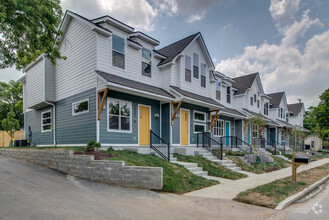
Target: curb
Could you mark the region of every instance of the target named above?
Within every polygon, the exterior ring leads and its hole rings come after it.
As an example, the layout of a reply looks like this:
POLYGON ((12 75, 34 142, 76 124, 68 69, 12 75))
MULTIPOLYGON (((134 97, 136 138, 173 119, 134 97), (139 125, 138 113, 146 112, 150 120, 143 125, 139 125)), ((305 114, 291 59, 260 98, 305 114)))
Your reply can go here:
POLYGON ((296 194, 289 197, 278 204, 275 208, 275 210, 281 210, 287 207, 294 202, 313 190, 328 180, 329 180, 329 175, 325 177, 309 186, 302 191, 296 194))

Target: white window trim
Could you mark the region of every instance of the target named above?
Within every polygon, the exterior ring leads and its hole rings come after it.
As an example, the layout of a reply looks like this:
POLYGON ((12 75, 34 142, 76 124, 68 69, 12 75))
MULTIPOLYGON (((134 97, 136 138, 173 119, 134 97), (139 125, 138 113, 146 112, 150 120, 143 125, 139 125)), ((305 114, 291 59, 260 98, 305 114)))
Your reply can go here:
POLYGON ((72 116, 78 115, 86 113, 90 112, 89 111, 89 99, 90 98, 86 99, 76 102, 72 103, 72 116), (87 101, 88 103, 88 110, 76 113, 74 111, 74 105, 84 102, 87 101))
POLYGON ((196 132, 195 129, 195 125, 205 126, 204 127, 204 132, 206 132, 206 124, 198 123, 193 123, 193 133, 195 134, 202 133, 200 132, 196 132))
POLYGON ((199 112, 201 111, 194 110, 193 113, 193 120, 196 122, 206 122, 206 113, 204 112, 199 112), (204 116, 204 120, 201 120, 195 119, 195 113, 203 114, 204 116))
POLYGON ((214 125, 213 132, 214 137, 223 137, 225 133, 225 127, 224 120, 219 119, 215 122, 218 123, 216 122, 221 121, 223 124, 222 131, 223 129, 223 135, 215 135, 214 132, 215 127, 214 125))
MULTIPOLYGON (((41 112, 41 132, 43 133, 47 132, 51 132, 52 130, 52 119, 53 121, 52 116, 52 111, 50 110, 46 110, 48 111, 41 112), (45 125, 43 123, 43 114, 49 113, 47 112, 50 112, 51 116, 50 114, 51 121, 50 126, 51 124, 51 129, 49 130, 44 130, 43 128, 45 125)), ((49 124, 45 124, 47 125, 49 124)))
POLYGON ((123 39, 124 39, 124 54, 123 52, 124 58, 124 68, 121 68, 113 65, 113 51, 114 51, 121 54, 123 53, 118 51, 114 49, 113 48, 113 36, 111 39, 111 53, 110 57, 111 61, 111 67, 115 69, 120 70, 124 72, 127 72, 125 71, 126 69, 126 43, 127 45, 126 41, 125 37, 124 37, 117 35, 115 36, 117 36, 123 39))
MULTIPOLYGON (((111 132, 126 133, 132 133, 132 121, 133 107, 132 102, 124 100, 112 98, 108 97, 107 100, 107 132, 111 132), (119 127, 120 129, 109 129, 109 106, 110 100, 118 101, 119 103, 119 109, 120 107, 120 102, 123 101, 129 103, 131 105, 130 118, 130 130, 121 130, 120 126, 121 125, 120 123, 120 119, 119 122, 119 127)), ((120 113, 119 115, 119 119, 121 117, 120 113)))

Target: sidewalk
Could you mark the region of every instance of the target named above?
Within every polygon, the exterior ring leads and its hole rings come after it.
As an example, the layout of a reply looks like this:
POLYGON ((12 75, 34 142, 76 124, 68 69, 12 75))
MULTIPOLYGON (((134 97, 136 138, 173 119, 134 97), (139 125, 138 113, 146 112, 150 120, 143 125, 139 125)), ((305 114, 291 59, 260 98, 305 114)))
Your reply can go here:
MULTIPOLYGON (((292 168, 288 167, 280 170, 253 176, 238 180, 221 182, 220 184, 188 193, 184 194, 190 196, 211 198, 228 199, 232 200, 234 198, 241 192, 250 189, 254 188, 258 186, 266 184, 275 180, 291 176, 292 172, 292 168)), ((310 169, 324 164, 329 163, 329 157, 321 160, 316 161, 309 164, 300 166, 297 170, 298 173, 302 171, 310 169)), ((298 181, 298 174, 297 179, 298 181)))

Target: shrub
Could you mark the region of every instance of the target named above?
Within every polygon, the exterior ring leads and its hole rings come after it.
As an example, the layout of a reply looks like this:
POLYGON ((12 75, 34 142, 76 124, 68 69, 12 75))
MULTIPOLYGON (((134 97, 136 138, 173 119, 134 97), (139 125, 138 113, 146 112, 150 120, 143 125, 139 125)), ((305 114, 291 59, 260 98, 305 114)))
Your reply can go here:
POLYGON ((87 144, 87 151, 94 151, 96 147, 96 149, 97 149, 101 147, 101 144, 100 143, 95 141, 96 140, 90 140, 87 144))

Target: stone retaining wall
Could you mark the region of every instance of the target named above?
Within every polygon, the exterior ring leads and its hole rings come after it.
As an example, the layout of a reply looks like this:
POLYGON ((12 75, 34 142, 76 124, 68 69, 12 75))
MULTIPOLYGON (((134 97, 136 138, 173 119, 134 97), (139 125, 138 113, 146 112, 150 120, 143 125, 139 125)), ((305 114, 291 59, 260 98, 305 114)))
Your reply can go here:
POLYGON ((121 161, 94 160, 94 156, 86 155, 73 155, 73 151, 69 150, 50 150, 16 149, 0 149, 0 155, 11 157, 18 159, 23 160, 57 170, 70 175, 77 177, 100 182, 117 185, 137 188, 150 189, 162 189, 163 183, 163 167, 147 167, 125 166, 125 162, 121 161))

